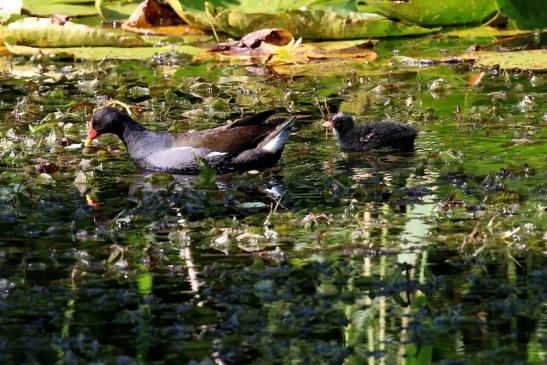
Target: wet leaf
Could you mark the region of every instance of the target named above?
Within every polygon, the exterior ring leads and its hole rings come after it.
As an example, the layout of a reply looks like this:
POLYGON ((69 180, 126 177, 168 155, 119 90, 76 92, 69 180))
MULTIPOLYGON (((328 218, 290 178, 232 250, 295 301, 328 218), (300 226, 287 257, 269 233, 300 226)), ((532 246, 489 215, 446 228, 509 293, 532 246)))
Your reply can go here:
MULTIPOLYGON (((192 11, 208 12, 212 14, 223 10, 223 8, 232 8, 243 9, 251 13, 261 12, 270 13, 277 13, 290 10, 305 8, 310 9, 335 10, 343 13, 347 13, 356 10, 356 5, 354 0, 300 0, 296 1, 292 0, 280 0, 276 1, 258 0, 239 0, 235 1, 231 0, 213 0, 206 3, 194 0, 179 0, 182 9, 192 11)), ((173 0, 167 0, 173 7, 173 0)))
POLYGON ((523 28, 530 29, 543 28, 547 27, 547 6, 544 1, 522 0, 497 0, 497 3, 502 13, 517 22, 518 26, 523 28))
POLYGON ((330 10, 294 9, 276 13, 256 12, 243 8, 233 8, 221 11, 213 17, 201 13, 189 12, 184 12, 184 18, 188 24, 205 29, 213 29, 224 32, 236 37, 240 37, 248 33, 264 28, 283 28, 291 32, 296 38, 319 39, 351 39, 371 37, 378 37, 425 34, 438 30, 406 25, 400 22, 396 22, 377 14, 351 12, 347 14, 341 14, 330 10))
POLYGON ((23 9, 36 16, 49 16, 60 13, 69 16, 88 16, 97 14, 97 9, 96 11, 94 0, 23 0, 23 9))
POLYGON ((8 25, 5 33, 5 40, 14 45, 18 45, 40 47, 60 47, 83 46, 106 46, 129 47, 142 46, 146 43, 138 36, 131 33, 122 33, 104 29, 95 28, 84 25, 73 23, 69 21, 61 22, 48 18, 35 18, 29 17, 13 22, 8 25))
POLYGON ((44 173, 51 174, 56 172, 59 170, 59 166, 53 163, 49 162, 45 162, 36 166, 36 171, 40 173, 44 173))
POLYGON ((484 72, 476 72, 478 73, 474 73, 470 74, 467 81, 468 85, 470 85, 475 86, 479 84, 486 73, 484 72))
POLYGON ((148 272, 144 272, 139 275, 137 279, 139 293, 143 295, 147 295, 151 293, 153 288, 153 276, 152 274, 148 272))
POLYGON ((97 60, 112 59, 148 59, 156 55, 167 53, 179 53, 192 55, 201 54, 203 50, 196 47, 185 45, 178 45, 158 47, 78 47, 53 48, 42 48, 23 46, 13 44, 11 39, 7 38, 4 43, 11 54, 28 56, 41 55, 71 57, 77 59, 97 60))
POLYGON ((370 49, 374 42, 360 40, 348 41, 340 41, 309 43, 302 43, 301 39, 296 42, 289 32, 283 29, 264 29, 248 34, 240 42, 220 43, 208 52, 197 55, 194 59, 210 58, 237 63, 252 65, 258 63, 263 63, 271 67, 280 65, 295 64, 301 65, 309 63, 308 71, 322 67, 322 63, 326 61, 337 62, 345 62, 351 59, 351 64, 364 63, 375 60, 377 56, 375 52, 370 49))
POLYGON ((496 193, 492 196, 490 200, 494 203, 503 203, 516 202, 520 201, 523 197, 521 193, 513 191, 501 191, 496 193))
POLYGON ((188 26, 172 8, 167 4, 160 4, 155 0, 146 0, 139 5, 133 12, 129 18, 122 24, 122 28, 131 31, 146 34, 173 35, 181 35, 206 34, 203 30, 188 26))
POLYGON ((472 22, 479 22, 496 12, 496 0, 475 0, 467 1, 463 7, 462 2, 458 0, 447 0, 440 2, 437 0, 421 0, 403 1, 381 0, 367 0, 367 4, 388 17, 408 21, 415 24, 426 25, 439 25, 460 24, 472 22))
POLYGON ((210 166, 205 159, 199 157, 195 157, 195 160, 200 170, 196 182, 196 187, 203 189, 215 189, 216 187, 215 182, 216 184, 217 174, 215 168, 210 166))
POLYGON ((132 14, 142 1, 140 0, 95 0, 96 9, 99 14, 104 20, 112 22, 113 21, 123 21, 127 19, 132 14))
POLYGON ((47 173, 43 172, 39 174, 37 178, 37 182, 44 185, 48 185, 54 183, 54 181, 51 175, 50 175, 47 173))
POLYGON ((77 171, 76 176, 73 183, 78 189, 81 194, 84 194, 88 189, 88 177, 85 172, 81 171, 77 171))
POLYGON ((174 179, 173 175, 165 173, 156 173, 145 176, 144 181, 154 187, 165 187, 170 183, 175 180, 174 179))
POLYGON ((516 29, 505 29, 488 26, 479 26, 481 27, 466 28, 453 30, 443 33, 445 35, 450 37, 467 38, 476 38, 509 37, 527 34, 532 32, 528 30, 516 29))
POLYGON ((499 65, 500 68, 505 69, 517 69, 543 71, 547 69, 547 50, 543 49, 537 50, 529 50, 506 52, 485 51, 469 52, 457 56, 458 59, 464 61, 473 61, 476 65, 484 67, 493 67, 499 65))

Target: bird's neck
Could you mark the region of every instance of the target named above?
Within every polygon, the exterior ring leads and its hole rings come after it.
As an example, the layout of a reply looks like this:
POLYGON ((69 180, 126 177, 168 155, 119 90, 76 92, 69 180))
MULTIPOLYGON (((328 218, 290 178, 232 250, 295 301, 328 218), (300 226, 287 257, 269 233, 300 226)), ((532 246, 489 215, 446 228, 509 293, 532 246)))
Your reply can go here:
POLYGON ((334 129, 334 135, 337 137, 342 137, 348 135, 350 135, 353 128, 350 128, 346 126, 343 127, 338 129, 334 129))
POLYGON ((147 130, 146 128, 129 118, 128 118, 123 121, 121 130, 115 131, 117 135, 128 148, 136 143, 142 136, 147 130))

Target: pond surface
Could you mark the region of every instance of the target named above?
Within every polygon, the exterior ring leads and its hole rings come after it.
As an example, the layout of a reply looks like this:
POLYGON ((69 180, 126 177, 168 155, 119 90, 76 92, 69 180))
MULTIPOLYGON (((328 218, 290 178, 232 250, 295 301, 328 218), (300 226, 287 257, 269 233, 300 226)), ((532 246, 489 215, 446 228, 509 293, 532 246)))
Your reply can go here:
POLYGON ((383 41, 378 46, 379 61, 355 74, 325 77, 282 77, 234 65, 196 63, 183 56, 162 56, 149 61, 72 62, 64 60, 3 59, 0 97, 0 363, 277 364, 545 364, 547 338, 545 242, 547 98, 544 75, 489 69, 478 86, 467 86, 468 76, 476 71, 463 64, 416 68, 399 65, 393 56, 423 57, 460 51, 477 40, 426 38, 383 41), (256 174, 192 177, 149 174, 136 169, 118 140, 102 136, 98 144, 85 150, 81 145, 93 109, 112 97, 135 107, 135 118, 152 129, 179 131, 215 127, 248 111, 275 108, 309 115, 298 121, 278 167, 256 174), (347 111, 366 121, 388 117, 413 124, 420 130, 414 154, 389 151, 349 154, 338 151, 333 137, 321 128, 321 113, 327 104, 330 112, 347 111))

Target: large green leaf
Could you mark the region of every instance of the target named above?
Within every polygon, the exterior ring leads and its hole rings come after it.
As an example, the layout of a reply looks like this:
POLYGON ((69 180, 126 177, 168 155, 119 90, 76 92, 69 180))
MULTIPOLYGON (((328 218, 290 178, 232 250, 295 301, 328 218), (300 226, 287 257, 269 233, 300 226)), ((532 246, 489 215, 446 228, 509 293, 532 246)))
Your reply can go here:
POLYGON ((205 7, 212 8, 226 8, 243 10, 249 13, 277 13, 289 10, 303 9, 324 10, 330 10, 338 12, 347 12, 356 11, 356 0, 274 0, 214 0, 206 2, 199 0, 178 0, 184 9, 190 11, 205 11, 205 7))
POLYGON ((469 0, 465 1, 457 0, 414 0, 402 1, 380 0, 367 0, 367 4, 373 7, 381 13, 389 17, 427 26, 432 25, 440 25, 461 24, 473 22, 479 22, 485 19, 497 10, 495 0, 469 0))
POLYGON ((503 29, 487 26, 481 26, 477 27, 467 27, 459 29, 453 29, 443 33, 443 35, 450 37, 465 38, 487 38, 506 37, 510 37, 527 34, 529 34, 533 31, 528 30, 514 29, 503 29))
POLYGON ((324 10, 290 10, 279 13, 251 13, 236 8, 221 11, 213 17, 199 12, 185 12, 184 18, 192 26, 209 29, 213 28, 217 31, 221 31, 236 37, 240 37, 248 33, 265 28, 283 28, 288 30, 296 37, 311 39, 347 39, 424 34, 435 31, 435 29, 429 29, 416 26, 409 26, 399 22, 395 22, 377 14, 359 13, 353 12, 346 15, 341 15, 332 11, 324 10))
POLYGON ((547 28, 547 1, 543 0, 497 0, 498 6, 503 14, 515 20, 519 27, 528 29, 541 28, 547 28))
POLYGON ((536 50, 527 50, 507 52, 485 51, 468 52, 460 55, 456 58, 463 61, 473 61, 476 65, 484 67, 491 67, 498 66, 503 69, 511 69, 543 71, 547 70, 547 50, 541 49, 536 50))
POLYGON ((47 55, 66 56, 77 59, 95 60, 112 59, 147 59, 159 54, 172 52, 193 55, 203 52, 203 50, 192 46, 184 45, 157 47, 134 47, 130 48, 110 47, 68 47, 44 48, 16 45, 9 36, 4 41, 6 47, 11 54, 27 56, 39 55, 42 54, 47 55))
POLYGON ((13 44, 40 47, 60 47, 83 46, 108 46, 127 47, 142 46, 146 44, 141 37, 132 33, 119 31, 95 28, 80 24, 76 24, 68 21, 63 24, 60 24, 52 19, 48 18, 24 18, 9 24, 3 31, 4 38, 11 37, 13 44))
MULTIPOLYGON (((296 37, 301 37, 311 39, 350 39, 368 37, 375 37, 409 35, 430 33, 434 30, 394 22, 380 15, 367 13, 357 13, 356 0, 303 0, 299 1, 285 0, 274 1, 256 0, 219 0, 204 4, 203 1, 179 0, 182 8, 179 14, 186 22, 195 27, 224 32, 232 36, 239 37, 254 31, 265 28, 283 28, 288 30, 296 37)), ((177 0, 169 0, 170 4, 177 0)))
POLYGON ((32 14, 38 16, 48 16, 56 14, 60 14, 70 16, 88 16, 97 14, 94 2, 94 0, 23 0, 23 9, 32 14))
POLYGON ((95 0, 95 4, 97 11, 104 20, 111 21, 126 21, 133 12, 142 1, 143 0, 95 0))

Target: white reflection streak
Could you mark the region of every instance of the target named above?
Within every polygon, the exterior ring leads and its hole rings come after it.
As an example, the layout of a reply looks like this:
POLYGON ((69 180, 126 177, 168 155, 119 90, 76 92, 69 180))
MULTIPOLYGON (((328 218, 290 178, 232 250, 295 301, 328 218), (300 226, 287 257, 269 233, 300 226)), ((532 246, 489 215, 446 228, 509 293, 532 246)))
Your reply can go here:
POLYGON ((200 284, 198 278, 198 272, 192 258, 192 254, 189 246, 184 246, 186 247, 181 248, 179 255, 185 262, 188 274, 188 280, 189 280, 192 292, 197 294, 200 288, 200 284))

